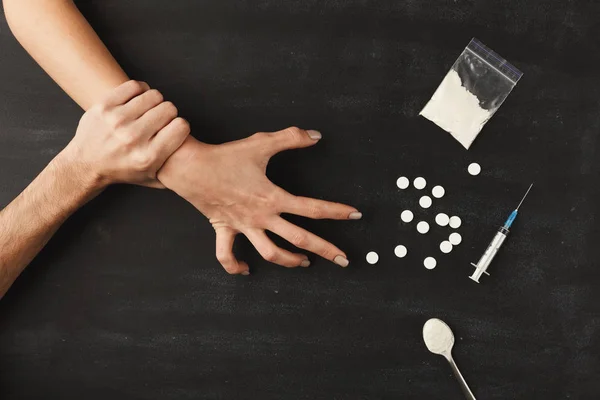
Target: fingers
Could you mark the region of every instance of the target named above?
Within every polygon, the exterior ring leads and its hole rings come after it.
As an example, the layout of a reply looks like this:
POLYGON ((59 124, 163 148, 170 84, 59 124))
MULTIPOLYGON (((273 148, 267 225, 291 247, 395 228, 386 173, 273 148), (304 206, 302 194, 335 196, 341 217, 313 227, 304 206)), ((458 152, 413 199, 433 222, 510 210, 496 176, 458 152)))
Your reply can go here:
POLYGON ((316 254, 343 267, 347 267, 349 263, 344 252, 332 244, 317 236, 279 217, 273 220, 268 228, 271 232, 275 233, 285 239, 296 247, 304 249, 316 254))
POLYGON ((183 144, 190 132, 190 128, 189 124, 185 119, 178 117, 173 120, 156 134, 154 138, 151 139, 150 145, 151 147, 157 155, 157 165, 162 166, 171 155, 183 144))
POLYGON ((157 106, 151 109, 139 118, 135 124, 139 132, 143 135, 149 138, 155 135, 177 117, 178 111, 174 104, 168 101, 161 103, 157 106))
POLYGON ((150 89, 135 97, 122 106, 122 112, 131 120, 135 120, 141 117, 147 112, 162 103, 164 99, 162 94, 157 89, 150 89))
POLYGON ((252 230, 244 233, 253 245, 265 260, 282 266, 291 268, 300 266, 305 267, 309 266, 310 262, 305 255, 292 253, 286 250, 280 248, 274 244, 262 230, 252 230))
POLYGON ((105 104, 110 107, 115 107, 126 103, 135 97, 149 90, 149 86, 148 83, 131 80, 122 84, 113 90, 109 96, 105 99, 105 104))
POLYGON ((294 214, 314 219, 357 220, 362 218, 362 214, 355 208, 344 204, 303 197, 294 196, 290 194, 285 196, 282 205, 282 212, 294 214))
POLYGON ((312 130, 307 131, 296 127, 292 127, 279 131, 260 136, 267 138, 267 143, 265 144, 265 148, 269 156, 274 155, 282 151, 292 149, 308 147, 317 143, 322 137, 318 131, 312 130))
POLYGON ((233 246, 235 238, 235 232, 229 228, 218 228, 216 231, 216 257, 226 271, 230 274, 234 275, 236 274, 249 275, 249 268, 247 263, 238 261, 233 252, 233 246))

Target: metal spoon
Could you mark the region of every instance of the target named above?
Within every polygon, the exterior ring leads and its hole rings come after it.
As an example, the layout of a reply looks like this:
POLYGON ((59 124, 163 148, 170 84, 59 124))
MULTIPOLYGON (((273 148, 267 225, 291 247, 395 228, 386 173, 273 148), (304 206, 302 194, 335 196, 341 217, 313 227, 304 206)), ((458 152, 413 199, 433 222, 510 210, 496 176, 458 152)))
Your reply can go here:
POLYGON ((426 345, 430 352, 444 356, 450 364, 453 371, 461 386, 462 391, 469 400, 476 400, 475 397, 468 386, 452 357, 451 351, 455 341, 454 336, 449 326, 444 322, 436 318, 434 318, 427 321, 423 328, 423 337, 426 345))

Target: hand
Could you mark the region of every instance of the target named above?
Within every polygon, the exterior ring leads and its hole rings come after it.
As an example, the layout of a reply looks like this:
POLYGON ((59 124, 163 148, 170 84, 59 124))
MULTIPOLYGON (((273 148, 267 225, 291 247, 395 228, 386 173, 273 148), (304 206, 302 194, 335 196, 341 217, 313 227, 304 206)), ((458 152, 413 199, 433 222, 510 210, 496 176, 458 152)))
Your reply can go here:
POLYGON ((88 110, 81 119, 75 137, 64 150, 72 161, 78 164, 83 172, 93 176, 94 181, 101 187, 115 183, 130 183, 153 187, 164 187, 156 178, 157 172, 171 154, 179 148, 190 132, 189 124, 183 119, 177 117, 178 111, 172 103, 163 101, 163 97, 159 91, 151 89, 145 82, 129 81, 114 89, 104 101, 88 110))
POLYGON ((165 164, 158 174, 158 179, 168 188, 173 190, 192 204, 209 219, 216 232, 216 256, 229 274, 250 274, 247 263, 236 260, 232 250, 235 237, 238 233, 243 233, 266 260, 286 267, 310 266, 307 255, 293 253, 277 247, 265 234, 266 230, 273 232, 298 247, 317 254, 343 267, 349 264, 345 253, 327 241, 281 218, 280 213, 289 213, 316 219, 326 218, 343 220, 359 219, 363 216, 352 206, 295 196, 274 185, 266 176, 266 168, 271 157, 284 150, 312 146, 320 140, 321 134, 316 131, 307 131, 296 128, 290 128, 274 133, 258 133, 248 138, 220 145, 203 144, 190 138, 165 164))

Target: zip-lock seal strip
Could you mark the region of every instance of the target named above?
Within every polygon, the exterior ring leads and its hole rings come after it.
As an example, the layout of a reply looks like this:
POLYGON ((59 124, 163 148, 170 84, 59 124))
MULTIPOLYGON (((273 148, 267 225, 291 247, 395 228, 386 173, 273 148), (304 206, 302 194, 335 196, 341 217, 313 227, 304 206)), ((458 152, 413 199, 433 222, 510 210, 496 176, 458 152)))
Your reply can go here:
POLYGON ((520 70, 508 62, 502 57, 475 38, 472 39, 466 48, 467 50, 475 55, 485 62, 515 84, 519 81, 523 74, 520 70))

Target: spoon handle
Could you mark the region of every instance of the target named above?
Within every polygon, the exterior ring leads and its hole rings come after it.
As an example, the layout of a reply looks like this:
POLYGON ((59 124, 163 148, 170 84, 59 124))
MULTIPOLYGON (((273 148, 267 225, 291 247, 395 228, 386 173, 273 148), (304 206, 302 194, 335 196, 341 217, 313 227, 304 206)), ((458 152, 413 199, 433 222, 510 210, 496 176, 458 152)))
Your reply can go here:
POLYGON ((467 399, 472 400, 476 400, 475 396, 474 396, 462 375, 459 370, 456 364, 451 355, 450 354, 447 358, 455 375, 459 382, 462 390, 467 399))

